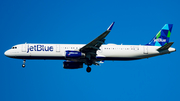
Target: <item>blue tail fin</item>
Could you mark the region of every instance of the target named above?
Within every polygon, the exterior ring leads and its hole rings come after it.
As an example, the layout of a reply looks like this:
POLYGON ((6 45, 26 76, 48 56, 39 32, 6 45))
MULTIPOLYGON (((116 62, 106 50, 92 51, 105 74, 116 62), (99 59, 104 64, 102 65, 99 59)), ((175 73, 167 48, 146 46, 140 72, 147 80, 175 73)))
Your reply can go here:
POLYGON ((151 41, 147 44, 145 45, 158 46, 163 46, 167 44, 168 42, 169 44, 169 40, 171 33, 173 25, 174 24, 165 24, 163 27, 151 41))

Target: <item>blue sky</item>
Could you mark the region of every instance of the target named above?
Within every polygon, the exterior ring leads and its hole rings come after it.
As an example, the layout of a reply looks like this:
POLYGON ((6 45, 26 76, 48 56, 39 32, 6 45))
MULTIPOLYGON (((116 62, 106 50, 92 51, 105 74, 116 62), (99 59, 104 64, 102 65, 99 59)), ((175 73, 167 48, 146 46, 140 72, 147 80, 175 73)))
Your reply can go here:
POLYGON ((180 101, 180 70, 179 61, 180 39, 179 41, 180 16, 179 12, 180 8, 178 0, 152 0, 148 1, 142 0, 80 0, 20 0, 16 1, 12 0, 0 0, 0 31, 1 35, 0 40, 1 47, 0 54, 1 59, 0 76, 0 100, 3 101, 60 101, 92 101, 96 100, 115 101, 171 101, 180 101), (175 42, 172 47, 175 47, 177 51, 171 54, 164 55, 142 60, 130 61, 105 61, 105 63, 100 66, 92 66, 92 72, 87 74, 85 65, 83 69, 71 70, 67 70, 63 69, 62 64, 63 60, 27 60, 24 70, 21 66, 23 62, 17 59, 12 59, 4 56, 4 52, 14 45, 24 43, 39 43, 86 44, 105 31, 114 20, 116 22, 111 32, 106 39, 106 43, 126 44, 127 45, 132 44, 136 45, 148 43, 166 23, 174 24, 170 40, 171 41, 175 42))

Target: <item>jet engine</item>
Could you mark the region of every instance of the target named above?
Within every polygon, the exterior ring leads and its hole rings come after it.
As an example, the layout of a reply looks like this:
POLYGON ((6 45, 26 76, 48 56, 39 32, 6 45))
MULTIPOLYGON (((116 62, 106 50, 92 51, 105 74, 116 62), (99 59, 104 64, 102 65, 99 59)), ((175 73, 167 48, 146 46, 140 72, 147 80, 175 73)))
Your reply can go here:
POLYGON ((63 64, 63 68, 66 69, 74 69, 83 68, 83 62, 78 62, 68 61, 64 61, 63 64))

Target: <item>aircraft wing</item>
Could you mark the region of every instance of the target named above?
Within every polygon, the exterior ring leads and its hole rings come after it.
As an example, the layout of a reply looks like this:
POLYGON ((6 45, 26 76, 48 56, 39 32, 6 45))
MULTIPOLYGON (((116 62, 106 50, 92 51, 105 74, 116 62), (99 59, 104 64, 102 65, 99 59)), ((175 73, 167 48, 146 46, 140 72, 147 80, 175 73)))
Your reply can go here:
POLYGON ((95 57, 96 55, 96 51, 101 49, 98 48, 105 42, 105 37, 108 35, 112 28, 115 22, 113 22, 104 33, 103 33, 92 41, 81 48, 80 51, 86 54, 86 57, 87 55, 90 60, 91 57, 95 57))

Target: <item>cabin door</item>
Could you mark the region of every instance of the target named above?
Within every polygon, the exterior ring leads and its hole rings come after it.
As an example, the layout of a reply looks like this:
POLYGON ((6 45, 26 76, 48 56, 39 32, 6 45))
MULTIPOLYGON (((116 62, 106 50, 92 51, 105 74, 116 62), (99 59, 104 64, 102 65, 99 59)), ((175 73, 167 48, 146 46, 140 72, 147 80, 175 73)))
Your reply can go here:
POLYGON ((22 44, 22 52, 26 52, 27 46, 26 42, 25 44, 22 44))

